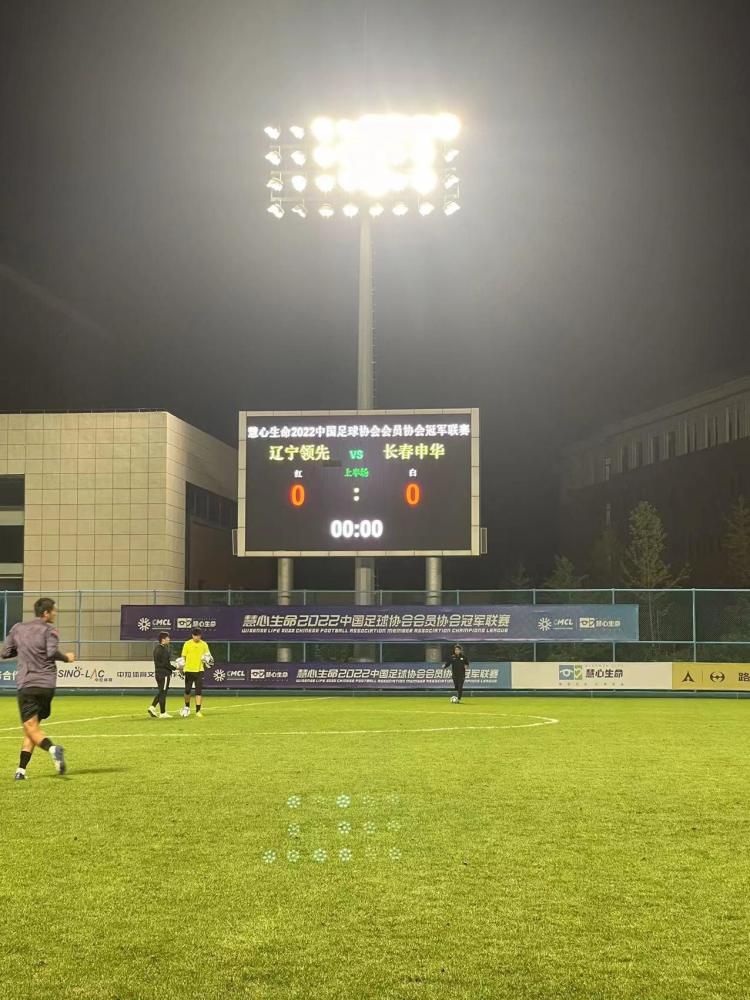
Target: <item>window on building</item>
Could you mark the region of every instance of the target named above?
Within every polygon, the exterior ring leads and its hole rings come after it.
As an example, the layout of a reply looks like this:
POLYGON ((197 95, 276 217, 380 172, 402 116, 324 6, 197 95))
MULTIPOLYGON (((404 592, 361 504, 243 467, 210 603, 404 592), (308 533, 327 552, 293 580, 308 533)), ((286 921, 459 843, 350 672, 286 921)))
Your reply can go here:
POLYGON ((637 440, 634 444, 633 449, 633 457, 632 468, 637 469, 643 465, 643 449, 641 440, 637 440))
POLYGON ((612 507, 611 503, 606 503, 605 508, 605 526, 610 528, 612 520, 612 507))
POLYGON ((629 469, 629 457, 627 444, 620 447, 619 456, 620 471, 625 474, 629 469))
POLYGON ((715 447, 718 443, 718 417, 715 415, 707 417, 706 432, 707 447, 715 447))
POLYGON ((611 458, 607 456, 603 459, 602 466, 602 477, 605 482, 611 480, 611 458))
POLYGON ((6 525, 0 524, 0 563, 6 563, 17 564, 23 562, 24 536, 23 534, 24 530, 22 525, 6 525))
POLYGON ((731 408, 727 408, 726 415, 726 433, 727 441, 731 442, 739 439, 739 411, 737 405, 731 408))
POLYGON ((696 423, 692 422, 687 426, 686 447, 687 453, 691 453, 695 451, 697 447, 697 428, 696 423))
POLYGON ((7 508, 16 509, 23 508, 24 504, 24 478, 21 476, 0 476, 0 509, 7 508))
POLYGON ((657 434, 651 437, 650 444, 651 462, 655 463, 661 460, 661 437, 657 434))
POLYGON ((676 433, 674 430, 667 432, 665 440, 666 444, 666 458, 669 459, 676 457, 676 433))

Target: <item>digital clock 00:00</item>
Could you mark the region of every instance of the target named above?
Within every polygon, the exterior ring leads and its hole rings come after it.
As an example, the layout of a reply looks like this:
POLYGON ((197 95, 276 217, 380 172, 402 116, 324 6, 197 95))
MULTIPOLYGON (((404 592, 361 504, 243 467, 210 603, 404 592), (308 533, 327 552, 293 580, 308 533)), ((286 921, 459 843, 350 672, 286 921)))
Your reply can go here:
POLYGON ((332 520, 330 527, 330 533, 333 538, 380 538, 383 534, 384 527, 382 521, 378 519, 368 520, 354 521, 346 519, 342 520, 332 520))

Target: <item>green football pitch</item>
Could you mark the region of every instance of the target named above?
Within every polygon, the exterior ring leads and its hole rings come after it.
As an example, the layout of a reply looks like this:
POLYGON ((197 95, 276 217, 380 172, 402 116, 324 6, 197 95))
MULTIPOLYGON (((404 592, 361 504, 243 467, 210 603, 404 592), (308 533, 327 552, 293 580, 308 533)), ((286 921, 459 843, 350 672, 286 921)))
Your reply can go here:
POLYGON ((475 697, 455 707, 444 697, 206 697, 206 718, 154 720, 146 715, 147 697, 58 696, 48 732, 66 748, 70 773, 56 777, 49 756, 37 751, 26 783, 12 782, 19 747, 15 701, 0 697, 0 997, 4 1000, 140 1000, 234 998, 301 1000, 416 998, 432 1000, 693 1000, 747 1000, 750 993, 750 701, 707 700, 475 697))

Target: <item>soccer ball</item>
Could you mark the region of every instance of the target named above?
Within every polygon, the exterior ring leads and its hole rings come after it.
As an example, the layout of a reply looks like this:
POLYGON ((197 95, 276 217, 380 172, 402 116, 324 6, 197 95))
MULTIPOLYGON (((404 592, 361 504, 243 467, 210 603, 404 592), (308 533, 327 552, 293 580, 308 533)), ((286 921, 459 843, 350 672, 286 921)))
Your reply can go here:
POLYGON ((190 713, 189 707, 185 706, 181 709, 180 713, 180 717, 188 717, 190 713))
POLYGON ((457 695, 453 695, 451 698, 451 702, 455 704, 459 703, 459 699, 457 695))
POLYGON ((185 666, 186 661, 184 656, 179 656, 174 662, 175 667, 179 670, 182 670, 185 666))
POLYGON ((209 653, 205 653, 201 659, 204 667, 211 669, 214 665, 214 660, 213 656, 209 653))

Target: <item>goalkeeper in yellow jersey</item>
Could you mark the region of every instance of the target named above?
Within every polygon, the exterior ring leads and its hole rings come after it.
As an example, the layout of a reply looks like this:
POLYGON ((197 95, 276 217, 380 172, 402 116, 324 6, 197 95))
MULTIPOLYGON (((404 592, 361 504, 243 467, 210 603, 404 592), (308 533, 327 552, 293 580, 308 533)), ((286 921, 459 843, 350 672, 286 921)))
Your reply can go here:
POLYGON ((213 666, 214 661, 207 643, 203 640, 201 630, 196 628, 192 630, 192 638, 184 643, 181 655, 182 665, 185 681, 184 706, 179 714, 183 717, 189 717, 192 691, 195 687, 196 717, 202 717, 202 697, 204 672, 206 668, 213 666))

